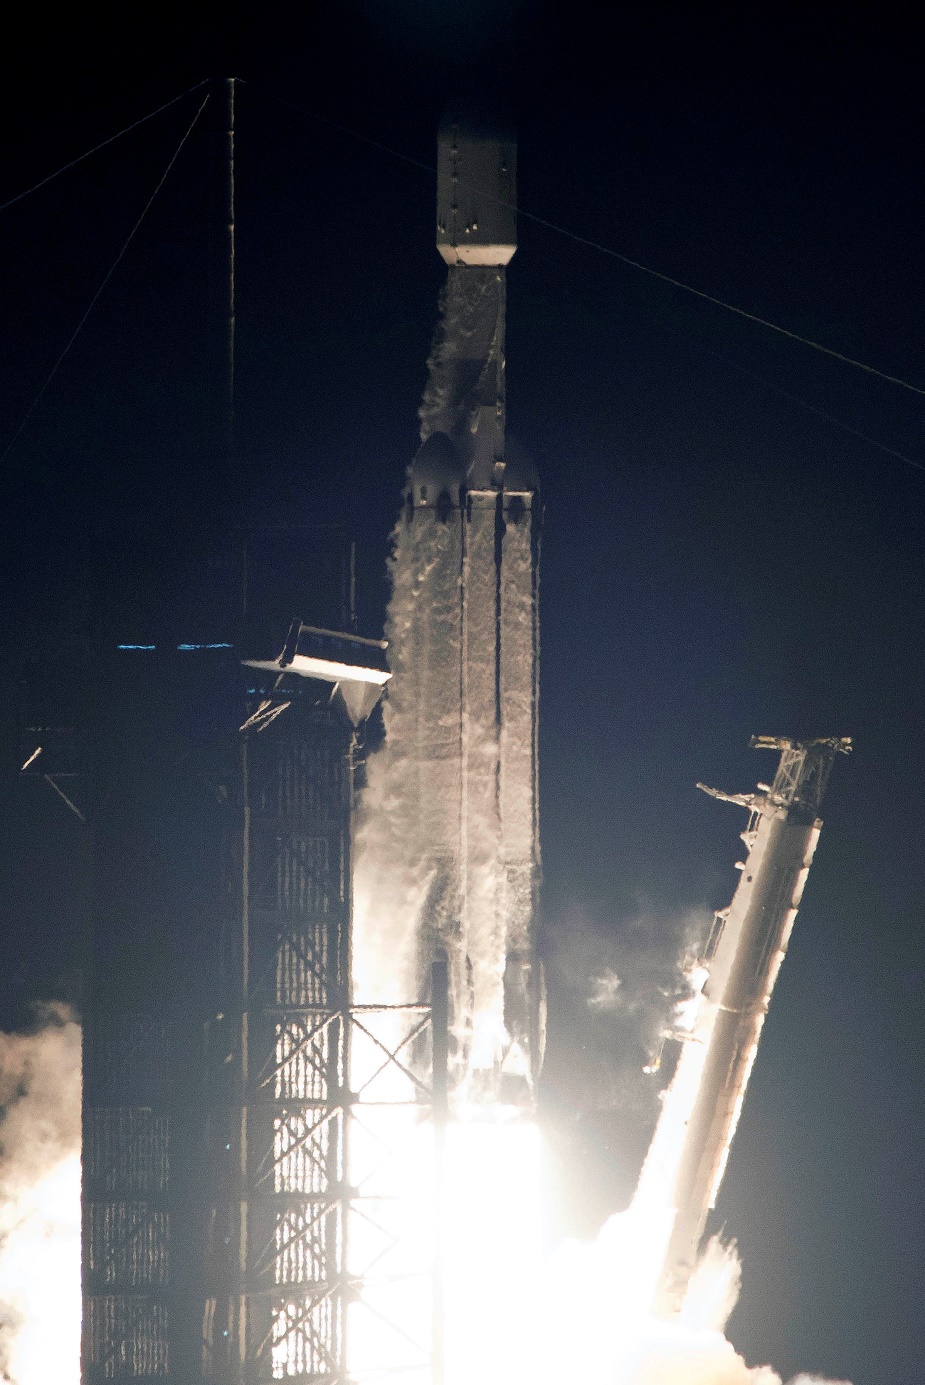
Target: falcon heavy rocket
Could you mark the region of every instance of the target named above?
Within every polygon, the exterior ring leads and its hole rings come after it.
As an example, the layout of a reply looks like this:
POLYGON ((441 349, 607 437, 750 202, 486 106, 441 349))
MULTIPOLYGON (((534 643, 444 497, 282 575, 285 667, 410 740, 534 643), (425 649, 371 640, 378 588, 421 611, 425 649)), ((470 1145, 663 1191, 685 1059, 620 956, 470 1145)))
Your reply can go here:
POLYGON ((543 988, 534 935, 540 863, 537 788, 538 617, 537 612, 539 512, 535 477, 505 451, 505 269, 515 250, 515 143, 494 129, 448 118, 439 133, 437 247, 449 268, 419 416, 421 445, 408 473, 403 511, 395 532, 388 629, 392 678, 386 712, 386 754, 392 738, 389 799, 403 833, 393 832, 387 869, 394 880, 397 866, 409 883, 404 909, 415 914, 413 962, 418 988, 425 985, 434 957, 446 953, 450 991, 450 1079, 458 1100, 531 1106, 543 1049, 543 988))

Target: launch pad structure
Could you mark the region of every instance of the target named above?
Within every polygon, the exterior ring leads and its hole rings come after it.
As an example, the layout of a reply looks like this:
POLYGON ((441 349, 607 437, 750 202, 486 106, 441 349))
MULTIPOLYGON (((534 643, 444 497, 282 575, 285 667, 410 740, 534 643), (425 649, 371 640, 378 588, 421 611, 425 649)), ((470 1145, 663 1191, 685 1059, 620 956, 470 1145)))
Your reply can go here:
POLYGON ((212 1198, 206 1254, 211 1286, 203 1321, 203 1375, 230 1382, 271 1379, 347 1381, 346 1334, 349 1305, 362 1302, 362 1269, 349 1270, 351 1217, 377 1218, 377 1194, 350 1185, 349 1133, 363 1106, 376 1100, 378 1075, 399 1070, 407 1099, 421 1117, 433 1111, 432 1087, 411 1071, 409 1053, 432 1028, 432 1002, 355 1006, 351 986, 351 852, 357 731, 387 676, 346 662, 381 652, 369 643, 301 626, 279 660, 279 670, 310 678, 335 676, 341 709, 305 716, 293 685, 249 703, 240 746, 242 827, 237 865, 240 918, 236 964, 240 1000, 211 1024, 206 1059, 214 1096, 209 1105, 210 1165, 220 1171, 212 1198), (379 1063, 358 1091, 351 1090, 351 1051, 358 1040, 379 1048, 379 1063), (386 1012, 399 1021, 399 1033, 388 1047, 376 1035, 374 1020, 386 1012), (313 653, 302 650, 307 632, 313 653))
MULTIPOLYGON (((360 1187, 351 1184, 350 1129, 383 1100, 407 1108, 414 1123, 439 1121, 446 1108, 446 969, 435 966, 436 995, 411 1003, 354 1005, 350 985, 350 848, 359 729, 384 681, 380 644, 299 626, 291 655, 248 670, 244 729, 226 728, 220 755, 185 756, 189 772, 165 802, 152 774, 143 804, 120 795, 98 814, 95 975, 85 1021, 84 1103, 82 1380, 201 1380, 250 1385, 276 1380, 347 1382, 347 1317, 368 1311, 383 1316, 376 1285, 383 1274, 394 1279, 394 1227, 382 1213, 387 1196, 371 1167, 360 1187), (156 900, 142 884, 149 907, 178 910, 167 946, 183 955, 146 957, 143 939, 118 939, 126 898, 112 870, 132 877, 140 867, 117 828, 131 810, 134 836, 163 833, 179 810, 185 846, 216 874, 184 883, 219 900, 211 920, 196 909, 189 891, 156 900), (365 1261, 351 1254, 350 1231, 358 1217, 366 1226, 365 1261), (366 1049, 360 1089, 351 1090, 352 1052, 366 1049), (194 918, 200 951, 183 947, 183 925, 194 918), (206 789, 200 804, 189 807, 192 788, 206 789), (434 1009, 444 1034, 433 1040, 434 1009)), ((397 1326, 390 1345, 407 1381, 434 1379, 432 1313, 422 1340, 403 1339, 397 1326)), ((200 690, 215 693, 235 671, 228 656, 214 659, 200 690)), ((398 1273, 418 1276, 417 1292, 432 1299, 433 1262, 410 1264, 405 1256, 398 1273)))

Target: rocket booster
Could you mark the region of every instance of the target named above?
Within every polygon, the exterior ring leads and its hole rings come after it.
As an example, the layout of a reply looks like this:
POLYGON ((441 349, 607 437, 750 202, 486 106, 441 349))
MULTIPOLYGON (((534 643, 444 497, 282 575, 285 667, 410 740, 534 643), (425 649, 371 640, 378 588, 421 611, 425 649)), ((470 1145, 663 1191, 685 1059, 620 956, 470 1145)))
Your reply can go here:
POLYGON ((822 826, 818 811, 835 754, 852 748, 848 738, 798 742, 782 738, 756 737, 751 745, 781 751, 781 760, 772 786, 760 785, 756 794, 728 794, 697 785, 713 796, 746 808, 751 816, 742 837, 748 850, 731 906, 717 914, 701 966, 706 978, 689 1031, 679 1036, 685 1043, 661 1119, 665 1119, 677 1092, 688 1108, 667 1118, 683 1120, 684 1140, 677 1160, 671 1200, 675 1214, 659 1290, 659 1309, 669 1314, 680 1312, 710 1209, 715 1205, 772 993, 784 956, 822 826), (699 1081, 690 1079, 699 1066, 699 1081))

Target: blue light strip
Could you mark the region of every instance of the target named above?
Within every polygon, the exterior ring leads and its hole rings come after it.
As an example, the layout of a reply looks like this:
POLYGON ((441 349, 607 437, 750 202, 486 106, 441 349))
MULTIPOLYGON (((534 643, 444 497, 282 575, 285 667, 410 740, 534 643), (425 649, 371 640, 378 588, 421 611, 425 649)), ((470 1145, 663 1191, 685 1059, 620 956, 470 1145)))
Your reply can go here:
MULTIPOLYGON (((182 643, 175 647, 180 652, 193 652, 205 650, 217 650, 234 648, 232 644, 223 642, 217 643, 182 643)), ((121 651, 152 651, 156 649, 156 644, 118 644, 117 649, 121 651)))

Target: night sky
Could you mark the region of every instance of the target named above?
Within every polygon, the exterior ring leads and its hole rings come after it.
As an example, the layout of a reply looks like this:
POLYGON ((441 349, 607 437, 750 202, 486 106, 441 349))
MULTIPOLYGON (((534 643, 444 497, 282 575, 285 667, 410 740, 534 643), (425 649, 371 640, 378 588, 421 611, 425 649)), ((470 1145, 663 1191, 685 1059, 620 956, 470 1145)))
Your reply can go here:
MULTIPOLYGON (((77 824, 58 801, 16 782, 16 686, 24 657, 52 643, 77 661, 86 640, 225 639, 201 594, 210 560, 241 513, 270 535, 278 524, 344 524, 358 542, 362 633, 381 630, 386 548, 410 455, 443 267, 433 245, 435 126, 454 92, 509 105, 518 132, 520 206, 563 231, 524 218, 509 276, 508 427, 539 468, 543 492, 541 762, 544 923, 553 976, 552 1100, 572 1069, 586 1107, 609 1104, 610 1017, 586 1009, 590 975, 624 965, 732 896, 742 814, 695 792, 697 779, 742 792, 774 767, 747 746, 751 733, 855 736, 856 755, 836 764, 824 812, 826 826, 767 1026, 717 1213, 745 1257, 744 1290, 728 1334, 750 1362, 848 1377, 857 1385, 902 1385, 920 1378, 925 1088, 922 822, 925 818, 924 399, 641 274, 563 232, 596 242, 925 389, 920 34, 867 7, 613 7, 518 0, 351 0, 302 14, 256 6, 244 21, 148 8, 105 23, 84 13, 33 22, 0 93, 5 134, 0 203, 205 77, 238 76, 238 472, 228 471, 221 434, 223 249, 217 98, 212 100, 62 366, 2 463, 2 644, 10 694, 3 712, 5 970, 0 1021, 20 1024, 34 998, 73 993, 82 960, 75 913, 77 824)), ((0 451, 7 447, 146 203, 208 89, 203 88, 1 215, 0 451)))

